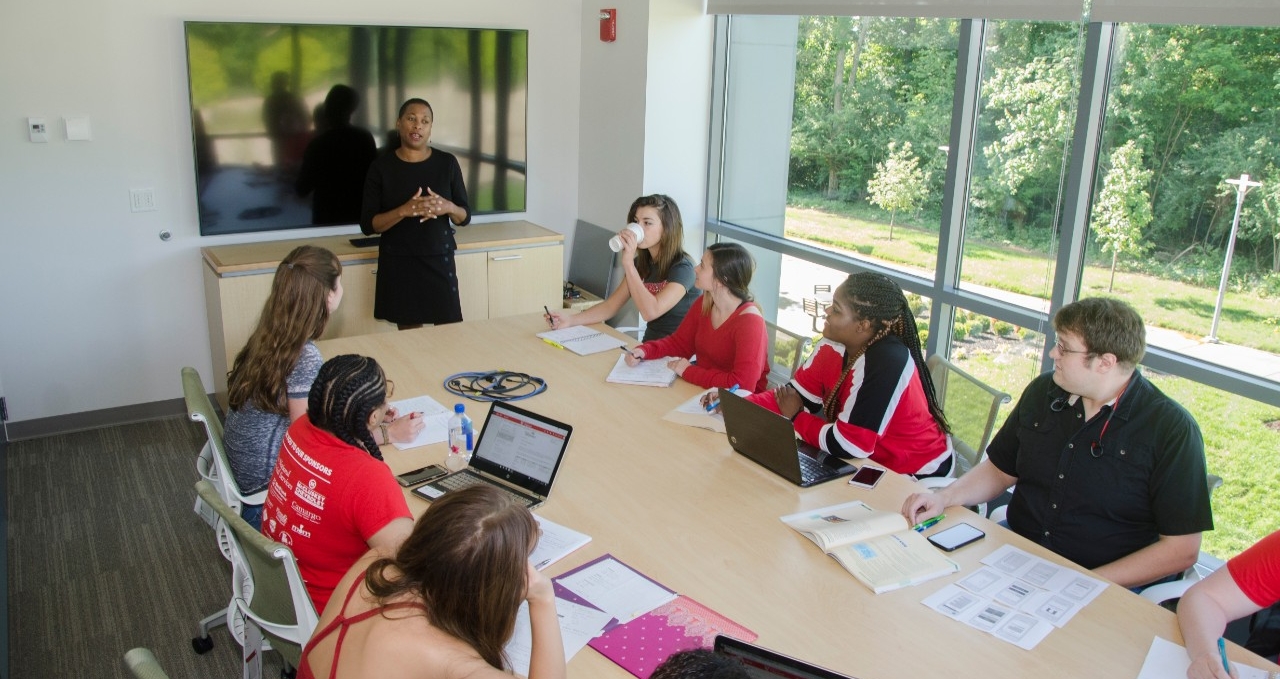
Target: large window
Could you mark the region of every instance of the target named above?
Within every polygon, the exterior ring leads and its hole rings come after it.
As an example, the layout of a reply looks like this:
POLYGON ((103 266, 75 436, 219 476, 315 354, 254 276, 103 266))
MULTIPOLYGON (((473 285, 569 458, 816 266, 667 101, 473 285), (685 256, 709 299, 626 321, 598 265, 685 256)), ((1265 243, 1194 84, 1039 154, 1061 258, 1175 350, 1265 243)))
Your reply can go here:
POLYGON ((942 354, 1015 398, 1035 375, 1049 368, 1052 311, 1083 296, 1114 295, 1133 303, 1148 323, 1147 372, 1198 417, 1205 431, 1211 470, 1225 477, 1218 516, 1221 531, 1206 538, 1206 549, 1226 556, 1280 525, 1273 511, 1260 516, 1232 499, 1270 482, 1280 415, 1280 304, 1280 128, 1280 29, 1164 26, 1052 21, 854 17, 734 16, 720 19, 708 214, 708 231, 752 245, 763 266, 752 287, 780 326, 812 331, 816 322, 803 305, 820 277, 835 286, 848 273, 871 268, 894 277, 915 301, 928 352, 942 354), (1262 184, 1243 200, 1224 303, 1217 309, 1218 285, 1234 222, 1237 192, 1226 180, 1246 174, 1262 184), (1234 402, 1242 418, 1223 415, 1234 402))

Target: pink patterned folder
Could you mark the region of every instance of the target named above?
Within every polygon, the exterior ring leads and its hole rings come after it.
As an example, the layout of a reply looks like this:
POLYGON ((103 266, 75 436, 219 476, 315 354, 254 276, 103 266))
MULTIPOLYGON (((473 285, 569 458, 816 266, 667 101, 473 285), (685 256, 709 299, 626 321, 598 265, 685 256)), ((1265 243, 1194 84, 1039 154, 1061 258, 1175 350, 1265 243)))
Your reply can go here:
POLYGON ((725 634, 749 642, 758 639, 757 634, 686 596, 681 595, 674 600, 624 625, 619 625, 589 642, 590 646, 640 679, 648 679, 654 671, 669 655, 682 650, 697 648, 712 648, 717 634, 725 634))

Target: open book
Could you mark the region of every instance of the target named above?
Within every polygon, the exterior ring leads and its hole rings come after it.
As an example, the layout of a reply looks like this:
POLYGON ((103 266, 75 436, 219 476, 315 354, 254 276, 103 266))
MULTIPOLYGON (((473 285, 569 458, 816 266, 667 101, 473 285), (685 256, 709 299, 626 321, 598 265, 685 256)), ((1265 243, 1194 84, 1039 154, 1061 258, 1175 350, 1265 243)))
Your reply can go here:
POLYGON ((593 329, 587 326, 576 326, 537 333, 538 337, 556 346, 570 350, 579 355, 584 356, 617 348, 626 345, 624 340, 593 329))
POLYGON ((875 510, 859 500, 780 517, 783 522, 809 539, 877 594, 917 584, 959 571, 959 565, 945 557, 920 534, 912 530, 900 514, 875 510))
POLYGON ((667 365, 668 359, 664 358, 653 360, 643 360, 634 367, 626 365, 626 354, 620 353, 617 362, 607 377, 606 382, 661 387, 668 387, 673 384, 677 376, 667 365))

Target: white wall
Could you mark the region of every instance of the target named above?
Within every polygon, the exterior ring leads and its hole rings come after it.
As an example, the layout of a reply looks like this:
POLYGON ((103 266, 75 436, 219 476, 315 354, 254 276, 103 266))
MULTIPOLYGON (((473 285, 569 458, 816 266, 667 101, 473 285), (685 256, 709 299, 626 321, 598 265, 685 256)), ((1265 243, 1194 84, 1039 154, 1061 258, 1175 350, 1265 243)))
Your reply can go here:
POLYGON ((680 207, 685 230, 685 249, 697 260, 702 253, 707 185, 707 156, 714 28, 714 18, 702 13, 703 0, 653 0, 650 9, 643 179, 642 194, 663 193, 671 196, 680 207))
MULTIPOLYGON (((198 249, 207 245, 304 236, 299 231, 200 238, 196 219, 182 27, 184 19, 478 26, 529 29, 528 161, 530 170, 528 220, 559 231, 571 229, 578 214, 580 72, 584 26, 581 0, 429 2, 390 0, 356 3, 339 0, 188 0, 182 3, 157 0, 6 2, 0 37, 0 136, 0 350, 0 370, 14 421, 179 398, 179 367, 195 365, 209 384, 211 372, 198 249), (66 115, 90 115, 93 141, 65 142, 60 117, 66 115), (158 212, 132 214, 128 207, 129 188, 155 187, 158 212), (51 125, 49 144, 27 142, 26 117, 45 116, 51 125), (173 239, 162 243, 157 233, 171 230, 173 239)), ((589 168, 606 184, 638 184, 624 167, 621 182, 610 168, 593 162, 589 168)), ((591 90, 594 98, 622 101, 622 80, 591 90)), ((634 77, 634 54, 627 54, 619 69, 624 77, 634 77)), ((323 234, 353 230, 349 228, 308 232, 323 234)), ((589 125, 601 124, 593 108, 589 125)))

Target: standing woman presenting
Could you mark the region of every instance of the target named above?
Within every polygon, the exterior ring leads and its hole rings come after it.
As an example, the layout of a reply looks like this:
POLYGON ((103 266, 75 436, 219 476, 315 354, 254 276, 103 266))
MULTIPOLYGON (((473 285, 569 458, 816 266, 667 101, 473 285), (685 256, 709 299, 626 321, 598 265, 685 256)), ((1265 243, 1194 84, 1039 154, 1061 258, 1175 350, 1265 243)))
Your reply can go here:
POLYGON ((576 315, 549 313, 547 319, 554 329, 604 322, 617 314, 628 299, 632 299, 641 317, 646 321, 644 340, 655 340, 673 334, 700 293, 694 284, 695 276, 693 261, 682 249, 683 229, 680 213, 675 201, 666 195, 656 194, 635 199, 628 213, 627 223, 639 225, 644 237, 639 238, 628 228, 619 233, 622 244, 621 259, 625 280, 602 302, 576 315))
POLYGON ((428 147, 434 116, 431 106, 424 100, 414 98, 403 103, 396 124, 401 146, 381 154, 371 165, 366 179, 360 225, 365 234, 381 233, 374 311, 375 318, 396 323, 399 329, 412 329, 423 325, 458 322, 462 319, 454 257, 456 246, 453 227, 469 224, 471 213, 459 165, 454 155, 428 147))

